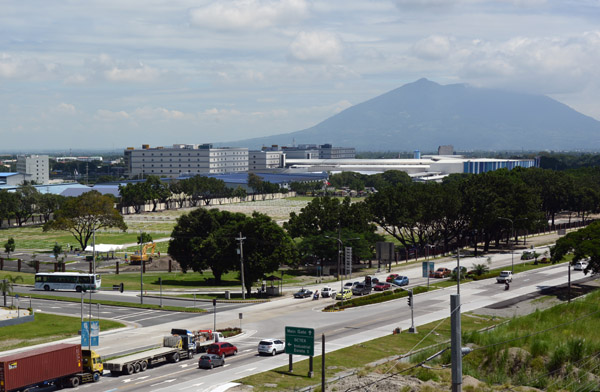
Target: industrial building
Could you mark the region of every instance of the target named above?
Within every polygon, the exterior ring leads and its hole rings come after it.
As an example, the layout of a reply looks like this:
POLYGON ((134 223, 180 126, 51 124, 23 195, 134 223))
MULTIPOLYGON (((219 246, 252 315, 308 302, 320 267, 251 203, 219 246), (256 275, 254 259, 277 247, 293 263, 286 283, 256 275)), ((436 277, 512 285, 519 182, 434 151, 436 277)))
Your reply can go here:
POLYGON ((212 144, 175 144, 171 147, 160 147, 152 148, 148 145, 142 145, 142 149, 127 148, 124 153, 124 159, 126 170, 126 176, 130 178, 152 175, 163 177, 174 178, 184 175, 209 174, 241 173, 248 171, 248 148, 224 147, 214 148, 212 144))
POLYGON ((19 155, 17 158, 16 171, 31 176, 26 179, 28 181, 33 181, 38 184, 49 184, 49 155, 19 155))

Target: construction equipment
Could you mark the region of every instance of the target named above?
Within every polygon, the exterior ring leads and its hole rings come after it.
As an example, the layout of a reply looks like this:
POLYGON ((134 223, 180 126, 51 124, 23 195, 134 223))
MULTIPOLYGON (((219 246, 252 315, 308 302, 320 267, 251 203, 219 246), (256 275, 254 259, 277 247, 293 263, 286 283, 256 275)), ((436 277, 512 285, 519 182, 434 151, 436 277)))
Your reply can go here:
POLYGON ((133 254, 131 254, 130 259, 130 263, 132 264, 136 264, 141 262, 141 260, 146 261, 152 261, 152 256, 154 256, 156 246, 157 245, 153 242, 145 244, 142 248, 142 250, 141 257, 139 251, 137 251, 133 254), (148 253, 150 253, 150 257, 149 258, 148 253))

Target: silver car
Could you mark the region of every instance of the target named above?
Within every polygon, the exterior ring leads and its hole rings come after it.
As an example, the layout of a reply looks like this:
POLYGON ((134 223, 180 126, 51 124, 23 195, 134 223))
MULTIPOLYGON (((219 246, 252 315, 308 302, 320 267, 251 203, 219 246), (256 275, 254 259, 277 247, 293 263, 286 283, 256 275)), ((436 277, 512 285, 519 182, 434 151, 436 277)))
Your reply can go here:
POLYGON ((277 353, 281 353, 285 352, 285 345, 284 341, 277 339, 264 339, 259 342, 258 347, 258 351, 259 355, 264 354, 275 356, 277 353))

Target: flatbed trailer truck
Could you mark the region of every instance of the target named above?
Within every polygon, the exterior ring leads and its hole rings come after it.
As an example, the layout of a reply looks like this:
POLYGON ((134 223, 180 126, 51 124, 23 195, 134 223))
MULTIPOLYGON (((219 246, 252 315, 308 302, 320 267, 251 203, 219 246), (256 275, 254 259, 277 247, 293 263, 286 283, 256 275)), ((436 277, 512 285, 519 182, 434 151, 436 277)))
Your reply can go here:
POLYGON ((190 343, 189 339, 183 336, 165 336, 163 339, 163 347, 153 349, 106 361, 104 364, 104 369, 108 370, 113 374, 117 375, 124 374, 130 375, 131 374, 145 371, 149 367, 151 367, 159 363, 166 362, 176 363, 181 359, 193 358, 195 351, 195 346, 190 343))
POLYGON ((98 381, 103 372, 103 366, 100 356, 92 350, 82 350, 80 345, 63 343, 39 348, 0 357, 0 392, 22 391, 39 386, 55 385, 58 389, 65 387, 78 387, 81 383, 98 381))

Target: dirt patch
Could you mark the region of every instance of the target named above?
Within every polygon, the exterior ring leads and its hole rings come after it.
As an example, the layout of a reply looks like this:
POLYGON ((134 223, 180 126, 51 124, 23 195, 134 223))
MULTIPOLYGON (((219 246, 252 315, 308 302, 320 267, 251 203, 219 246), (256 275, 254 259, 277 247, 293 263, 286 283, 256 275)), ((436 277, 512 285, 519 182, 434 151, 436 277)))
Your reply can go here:
MULTIPOLYGON (((171 264, 172 272, 182 271, 179 263, 169 257, 164 256, 156 259, 156 257, 152 258, 152 262, 146 262, 146 271, 168 271, 169 267, 169 260, 172 260, 171 264)), ((140 265, 121 264, 119 267, 120 272, 133 272, 140 271, 140 265)))

